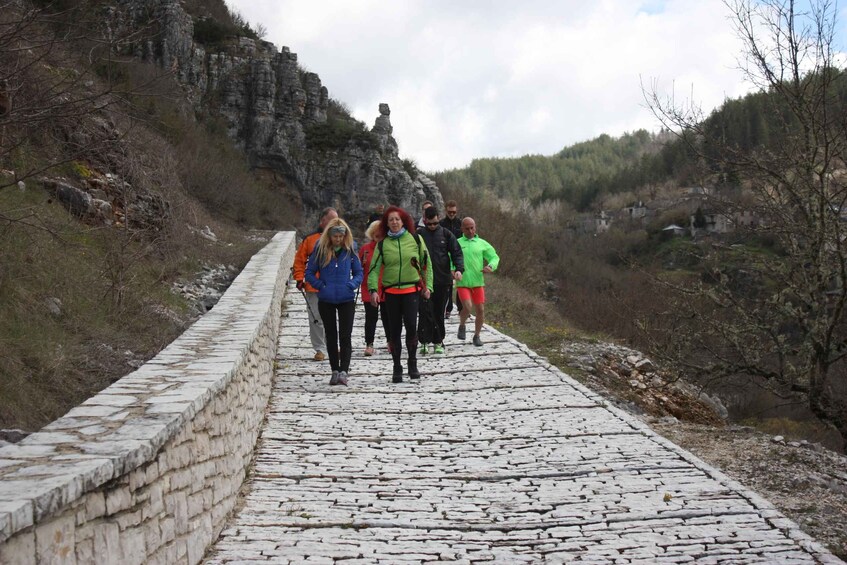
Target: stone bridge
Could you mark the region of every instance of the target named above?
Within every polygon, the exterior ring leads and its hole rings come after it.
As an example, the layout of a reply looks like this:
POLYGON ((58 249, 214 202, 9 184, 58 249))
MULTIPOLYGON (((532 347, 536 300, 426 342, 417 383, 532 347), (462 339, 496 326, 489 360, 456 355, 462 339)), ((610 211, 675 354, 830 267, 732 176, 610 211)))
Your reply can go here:
MULTIPOLYGON (((0 563, 365 563, 484 562, 505 563, 564 562, 617 563, 841 563, 764 500, 617 409, 514 340, 486 326, 483 348, 456 341, 454 325, 448 333, 447 355, 423 358, 421 383, 390 384, 390 357, 384 352, 367 359, 355 348, 349 387, 328 387, 327 363, 312 362, 304 301, 285 286, 294 251, 294 234, 284 232, 253 258, 216 307, 150 362, 18 444, 0 450, 0 563)), ((361 315, 354 333, 354 345, 361 343, 361 315)))

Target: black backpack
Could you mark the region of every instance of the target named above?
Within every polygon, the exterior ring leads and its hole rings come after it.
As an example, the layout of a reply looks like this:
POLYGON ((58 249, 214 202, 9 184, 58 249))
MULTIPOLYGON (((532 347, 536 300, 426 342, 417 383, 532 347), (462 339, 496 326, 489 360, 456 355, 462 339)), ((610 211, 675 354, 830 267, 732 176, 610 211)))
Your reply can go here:
POLYGON ((434 305, 432 300, 419 295, 419 317, 417 327, 417 335, 419 343, 435 343, 436 339, 436 322, 434 310, 434 305))
MULTIPOLYGON (((434 307, 432 300, 419 295, 419 312, 417 328, 417 338, 420 343, 435 343, 437 330, 436 327, 436 321, 434 307)), ((425 285, 424 277, 416 260, 412 258, 412 266, 417 270, 420 280, 421 286, 425 285)))

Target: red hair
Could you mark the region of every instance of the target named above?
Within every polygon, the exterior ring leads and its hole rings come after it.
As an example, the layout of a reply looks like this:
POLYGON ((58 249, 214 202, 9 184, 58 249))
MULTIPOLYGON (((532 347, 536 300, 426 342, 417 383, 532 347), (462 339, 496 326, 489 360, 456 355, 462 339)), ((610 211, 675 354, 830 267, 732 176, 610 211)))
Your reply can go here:
POLYGON ((394 212, 398 213, 403 224, 407 231, 414 234, 416 230, 415 223, 410 214, 404 209, 397 206, 390 206, 384 213, 380 221, 380 227, 383 237, 387 237, 389 231, 388 224, 388 216, 394 212))

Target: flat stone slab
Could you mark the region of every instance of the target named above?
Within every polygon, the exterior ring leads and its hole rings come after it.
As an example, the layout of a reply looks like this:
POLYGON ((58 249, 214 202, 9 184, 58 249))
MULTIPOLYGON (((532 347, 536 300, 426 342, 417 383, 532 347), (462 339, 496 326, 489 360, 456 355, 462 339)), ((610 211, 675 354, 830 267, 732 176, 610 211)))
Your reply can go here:
POLYGON ((448 325, 447 354, 420 356, 421 381, 391 384, 391 360, 383 345, 381 325, 377 327, 378 354, 363 357, 363 310, 357 311, 349 387, 329 387, 329 362, 313 362, 305 304, 299 294, 290 293, 284 316, 273 395, 241 507, 210 553, 206 563, 422 563, 434 561, 516 563, 552 562, 629 563, 841 563, 765 501, 608 403, 515 341, 486 326, 482 334, 483 348, 457 340, 455 315, 448 325))

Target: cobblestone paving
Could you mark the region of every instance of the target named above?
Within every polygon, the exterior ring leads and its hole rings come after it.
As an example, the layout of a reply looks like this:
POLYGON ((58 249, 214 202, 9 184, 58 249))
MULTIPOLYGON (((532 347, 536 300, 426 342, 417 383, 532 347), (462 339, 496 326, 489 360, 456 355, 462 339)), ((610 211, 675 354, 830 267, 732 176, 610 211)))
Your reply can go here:
POLYGON ((269 411, 240 510, 210 552, 206 563, 478 563, 582 562, 599 563, 841 563, 760 498, 614 408, 520 344, 486 326, 483 348, 455 339, 455 320, 448 326, 447 355, 422 357, 419 364, 424 376, 420 383, 390 384, 391 360, 383 345, 375 357, 362 356, 363 310, 357 313, 350 387, 329 387, 328 362, 312 362, 303 300, 291 293, 279 345, 277 377, 269 411))

